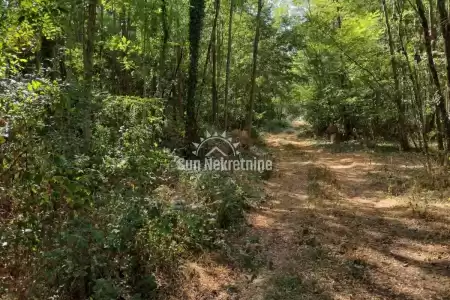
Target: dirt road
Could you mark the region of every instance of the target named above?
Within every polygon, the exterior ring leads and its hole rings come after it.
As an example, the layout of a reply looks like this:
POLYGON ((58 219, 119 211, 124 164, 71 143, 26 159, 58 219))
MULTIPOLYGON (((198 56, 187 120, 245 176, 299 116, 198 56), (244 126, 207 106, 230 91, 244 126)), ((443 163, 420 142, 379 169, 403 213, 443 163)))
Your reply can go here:
POLYGON ((246 246, 242 251, 249 270, 244 274, 231 266, 214 262, 207 266, 193 266, 200 274, 201 283, 207 292, 196 299, 288 300, 293 299, 450 299, 450 216, 448 206, 444 204, 425 206, 422 201, 407 193, 412 180, 411 173, 421 166, 397 153, 379 155, 360 151, 335 153, 324 147, 319 147, 305 140, 300 140, 293 134, 270 135, 267 140, 276 157, 276 170, 273 177, 265 184, 269 199, 266 204, 249 215, 250 230, 245 234, 246 246))

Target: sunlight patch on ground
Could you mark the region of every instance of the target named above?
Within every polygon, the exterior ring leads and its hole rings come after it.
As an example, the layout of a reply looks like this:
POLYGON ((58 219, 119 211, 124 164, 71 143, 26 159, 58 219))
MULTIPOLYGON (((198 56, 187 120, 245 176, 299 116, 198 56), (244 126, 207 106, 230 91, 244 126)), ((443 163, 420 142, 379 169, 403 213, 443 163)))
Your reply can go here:
POLYGON ((275 222, 275 218, 271 218, 266 215, 256 214, 258 215, 252 215, 249 217, 249 221, 252 225, 253 227, 268 228, 272 226, 275 222))
MULTIPOLYGON (((248 220, 251 225, 251 237, 256 236, 258 241, 256 245, 265 259, 265 265, 259 270, 241 270, 233 277, 241 278, 242 272, 250 272, 242 279, 236 279, 235 284, 240 291, 224 299, 261 300, 281 300, 390 299, 401 300, 444 299, 450 289, 450 205, 441 203, 427 206, 427 215, 422 215, 412 209, 410 195, 401 189, 396 197, 388 193, 389 184, 402 184, 412 178, 411 172, 423 167, 403 154, 395 153, 389 156, 363 152, 334 153, 324 148, 318 148, 309 140, 298 140, 295 134, 268 135, 267 140, 276 157, 274 176, 264 184, 270 200, 259 209, 249 214, 248 220), (308 189, 312 186, 325 193, 312 200, 308 189)), ((211 286, 207 278, 205 285, 211 289, 219 286, 211 286)), ((227 282, 226 276, 218 281, 227 282)), ((220 299, 215 296, 207 299, 220 299)))

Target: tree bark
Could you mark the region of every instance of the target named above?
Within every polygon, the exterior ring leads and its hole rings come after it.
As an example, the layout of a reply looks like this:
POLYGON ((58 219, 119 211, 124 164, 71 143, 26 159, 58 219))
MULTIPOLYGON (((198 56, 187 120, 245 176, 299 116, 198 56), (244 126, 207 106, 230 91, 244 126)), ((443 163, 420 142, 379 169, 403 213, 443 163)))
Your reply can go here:
POLYGON ((185 122, 186 136, 186 142, 189 144, 196 140, 197 136, 197 126, 195 108, 196 104, 195 97, 197 84, 198 70, 199 50, 204 12, 204 0, 190 0, 189 38, 190 46, 190 62, 188 84, 188 91, 186 105, 186 118, 185 122))
POLYGON ((404 6, 397 6, 397 15, 399 16, 398 25, 399 42, 404 56, 408 72, 408 76, 412 84, 414 97, 413 108, 415 105, 415 111, 416 115, 419 120, 420 128, 421 131, 420 136, 421 141, 420 142, 426 155, 428 155, 428 144, 426 128, 426 116, 423 105, 424 103, 420 91, 419 80, 416 68, 413 61, 411 61, 406 45, 405 38, 404 32, 403 21, 404 23, 403 14, 404 6))
POLYGON ((90 0, 88 7, 88 14, 87 25, 86 36, 84 44, 85 48, 84 49, 84 76, 85 84, 87 84, 89 88, 91 88, 93 76, 93 66, 94 44, 94 40, 96 20, 97 8, 97 4, 98 0, 90 0))
MULTIPOLYGON (((439 111, 441 119, 443 123, 444 131, 443 135, 446 137, 447 143, 447 149, 448 147, 450 129, 450 125, 445 105, 445 99, 441 87, 438 74, 433 57, 432 50, 430 31, 427 18, 426 18, 424 6, 422 0, 416 0, 416 4, 418 13, 421 20, 422 27, 428 62, 429 68, 435 85, 438 93, 438 98, 437 110, 439 111)), ((442 128, 436 129, 442 131, 442 128)))
POLYGON ((407 136, 405 122, 405 108, 402 99, 400 87, 399 78, 397 67, 397 62, 395 57, 394 44, 389 19, 389 15, 386 3, 386 0, 381 0, 384 15, 386 30, 387 30, 389 47, 391 62, 391 66, 393 74, 395 92, 394 99, 398 112, 398 128, 398 133, 399 143, 402 150, 406 151, 410 150, 410 147, 407 136))
POLYGON ((431 37, 432 41, 436 41, 437 37, 437 30, 435 25, 436 23, 436 18, 434 8, 434 4, 436 0, 429 0, 429 14, 431 29, 431 37))
POLYGON ((228 101, 229 89, 230 73, 231 61, 232 39, 232 26, 233 22, 234 4, 234 0, 230 0, 230 12, 229 16, 228 33, 228 44, 227 55, 226 70, 225 89, 224 110, 224 122, 225 122, 224 126, 227 131, 228 127, 228 101))
POLYGON ((159 90, 158 94, 161 98, 164 97, 164 84, 163 84, 165 76, 165 64, 167 49, 167 44, 169 39, 169 35, 170 33, 167 21, 167 7, 166 0, 161 0, 161 20, 163 32, 163 38, 160 55, 159 70, 159 79, 158 90, 159 90))
POLYGON ((83 63, 84 61, 84 74, 85 96, 85 102, 83 106, 84 114, 85 117, 83 130, 85 142, 85 150, 89 150, 92 134, 91 121, 91 97, 93 81, 93 62, 95 41, 94 40, 95 36, 95 32, 97 11, 98 0, 90 0, 88 6, 87 26, 86 30, 86 34, 84 42, 83 63))
POLYGON ((213 68, 212 89, 212 123, 217 126, 218 107, 218 103, 217 80, 217 38, 218 40, 217 31, 217 25, 220 9, 220 0, 215 0, 215 15, 213 27, 212 38, 212 64, 213 68))
POLYGON ((251 81, 250 100, 247 107, 246 129, 251 136, 252 129, 253 115, 255 97, 256 82, 257 70, 257 60, 259 43, 260 37, 261 17, 263 5, 263 0, 258 0, 257 22, 256 26, 255 37, 253 45, 253 55, 252 76, 251 81))
MULTIPOLYGON (((430 33, 432 52, 435 51, 436 47, 438 34, 437 35, 436 20, 436 13, 434 9, 436 1, 437 0, 429 0, 429 17, 431 30, 430 33)), ((433 118, 433 123, 435 123, 437 130, 437 136, 438 150, 444 150, 442 123, 440 120, 439 113, 437 110, 433 115, 432 120, 433 118)), ((431 76, 430 77, 430 81, 433 86, 433 80, 431 76)))
MULTIPOLYGON (((447 80, 446 84, 447 86, 447 95, 446 100, 445 111, 446 121, 449 122, 448 117, 447 111, 449 106, 450 98, 450 25, 448 16, 448 12, 446 6, 446 1, 441 0, 437 0, 437 6, 439 14, 440 19, 441 31, 443 36, 444 42, 444 46, 446 58, 446 62, 447 80)), ((447 132, 447 140, 449 150, 450 148, 450 135, 449 128, 446 128, 447 132)))

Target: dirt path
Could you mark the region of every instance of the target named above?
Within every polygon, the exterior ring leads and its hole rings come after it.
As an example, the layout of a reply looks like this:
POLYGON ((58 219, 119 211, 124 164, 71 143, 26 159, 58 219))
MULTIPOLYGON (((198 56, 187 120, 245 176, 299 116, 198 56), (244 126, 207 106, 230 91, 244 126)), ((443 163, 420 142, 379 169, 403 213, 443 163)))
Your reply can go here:
POLYGON ((215 292, 201 299, 283 300, 305 299, 450 299, 450 216, 448 207, 442 205, 421 210, 420 205, 413 210, 406 195, 402 194, 402 178, 408 180, 409 170, 414 169, 413 164, 407 162, 398 154, 379 156, 364 152, 334 153, 297 139, 295 135, 282 134, 268 137, 268 143, 275 153, 277 168, 273 176, 265 185, 270 200, 259 209, 249 215, 250 230, 245 236, 252 250, 249 265, 256 267, 245 276, 224 265, 207 270, 206 284, 214 285, 215 292), (388 189, 397 189, 398 197, 389 196, 388 189), (384 170, 384 178, 377 180, 379 170, 384 170), (395 171, 389 172, 391 166, 395 171))

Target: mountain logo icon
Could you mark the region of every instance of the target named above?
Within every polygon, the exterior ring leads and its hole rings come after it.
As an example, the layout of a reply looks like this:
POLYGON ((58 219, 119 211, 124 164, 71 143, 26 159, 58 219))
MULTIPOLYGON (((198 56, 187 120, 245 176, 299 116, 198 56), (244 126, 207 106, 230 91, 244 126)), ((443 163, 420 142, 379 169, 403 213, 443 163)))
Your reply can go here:
MULTIPOLYGON (((226 131, 221 134, 216 134, 218 133, 210 134, 207 130, 206 132, 205 138, 201 138, 200 143, 192 143, 195 147, 195 151, 192 153, 199 157, 200 150, 204 148, 212 142, 216 144, 223 145, 231 149, 231 152, 233 156, 240 154, 237 148, 240 144, 239 142, 235 143, 232 142, 232 138, 228 138, 226 131)), ((229 156, 225 152, 216 145, 205 155, 209 157, 216 153, 224 157, 229 156)))

